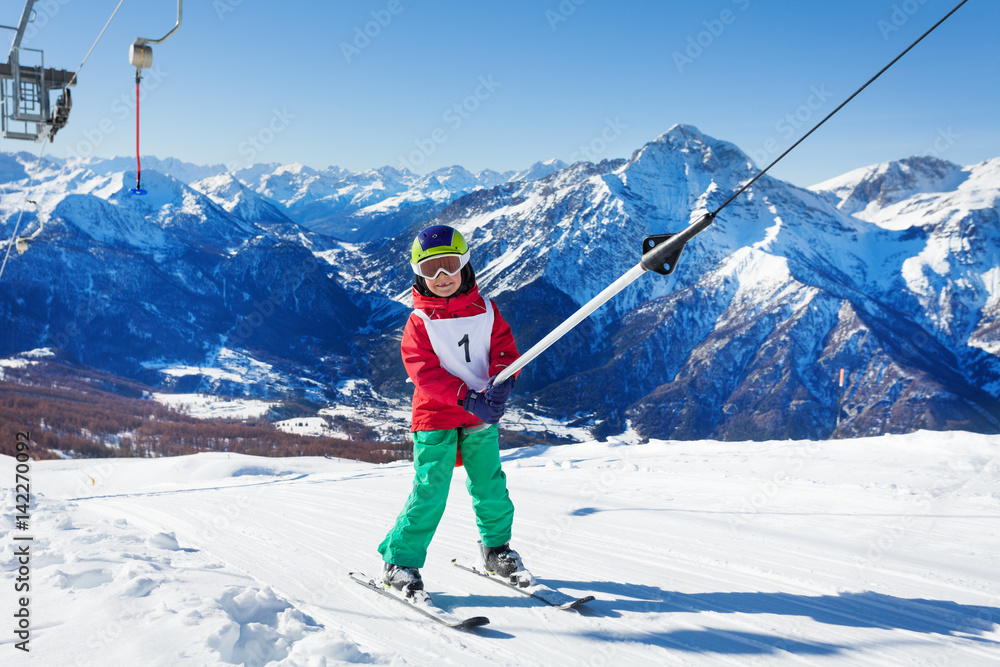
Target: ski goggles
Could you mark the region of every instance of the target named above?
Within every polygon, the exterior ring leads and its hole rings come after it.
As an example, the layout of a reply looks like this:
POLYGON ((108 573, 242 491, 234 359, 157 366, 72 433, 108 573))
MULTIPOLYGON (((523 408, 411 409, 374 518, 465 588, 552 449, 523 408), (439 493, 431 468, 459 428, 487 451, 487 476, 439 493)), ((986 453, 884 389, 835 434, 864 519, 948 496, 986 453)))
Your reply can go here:
POLYGON ((461 255, 449 254, 451 255, 440 255, 432 256, 421 261, 416 264, 411 264, 414 273, 426 279, 431 280, 437 277, 439 273, 443 272, 450 276, 455 276, 468 264, 470 253, 468 252, 461 255))

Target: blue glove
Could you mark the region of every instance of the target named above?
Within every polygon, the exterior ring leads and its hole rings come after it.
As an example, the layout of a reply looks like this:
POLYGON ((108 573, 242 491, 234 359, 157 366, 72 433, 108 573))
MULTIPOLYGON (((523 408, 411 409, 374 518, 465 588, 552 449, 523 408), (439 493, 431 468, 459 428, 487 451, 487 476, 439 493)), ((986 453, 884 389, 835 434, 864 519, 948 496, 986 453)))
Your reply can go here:
POLYGON ((489 382, 484 392, 487 399, 492 402, 504 405, 511 394, 514 386, 515 377, 512 376, 499 384, 494 384, 496 377, 495 375, 489 382))
POLYGON ((502 403, 496 403, 488 400, 485 394, 469 390, 461 406, 467 411, 473 414, 486 423, 493 424, 498 423, 504 412, 504 407, 502 403))

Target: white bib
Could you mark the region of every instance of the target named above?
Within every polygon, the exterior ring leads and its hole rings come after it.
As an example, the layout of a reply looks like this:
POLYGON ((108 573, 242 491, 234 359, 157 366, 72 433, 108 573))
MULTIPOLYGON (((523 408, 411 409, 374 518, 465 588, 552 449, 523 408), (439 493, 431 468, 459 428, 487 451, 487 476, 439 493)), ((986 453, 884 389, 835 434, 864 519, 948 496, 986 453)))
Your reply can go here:
POLYGON ((451 374, 463 380, 470 389, 480 391, 485 389, 489 380, 489 355, 494 319, 494 311, 490 299, 485 299, 486 313, 469 317, 433 319, 422 310, 414 309, 415 313, 424 320, 427 332, 433 349, 443 368, 451 374))

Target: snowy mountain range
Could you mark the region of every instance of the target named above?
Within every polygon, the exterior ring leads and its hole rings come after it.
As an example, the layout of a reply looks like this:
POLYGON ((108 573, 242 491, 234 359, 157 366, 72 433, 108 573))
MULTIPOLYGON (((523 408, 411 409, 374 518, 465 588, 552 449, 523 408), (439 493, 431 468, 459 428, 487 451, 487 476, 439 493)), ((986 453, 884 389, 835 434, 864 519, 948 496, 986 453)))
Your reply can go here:
MULTIPOLYGON (((24 231, 45 227, 23 256, 12 255, 0 296, 0 314, 12 327, 0 344, 0 355, 51 346, 84 363, 166 387, 262 395, 300 393, 335 401, 331 386, 348 379, 368 380, 372 400, 401 405, 408 396, 397 348, 412 276, 404 263, 414 232, 432 220, 455 226, 469 239, 480 284, 510 321, 523 351, 638 261, 645 235, 676 231, 719 205, 757 170, 737 146, 679 124, 623 160, 567 165, 550 160, 519 173, 469 172, 457 166, 422 176, 388 167, 361 173, 261 164, 236 172, 144 157, 145 199, 127 194, 135 178, 122 159, 43 163, 32 196, 39 209, 24 201, 33 155, 0 155, 0 231, 7 240, 22 208, 24 231), (227 369, 226 381, 206 369, 227 369)), ((714 224, 687 246, 672 276, 645 275, 525 369, 518 383, 516 406, 591 427, 598 436, 620 433, 630 424, 646 437, 744 439, 829 437, 836 424, 840 368, 846 372, 839 436, 957 427, 990 433, 1000 430, 999 238, 1000 158, 964 167, 926 156, 856 170, 806 190, 766 176, 722 212, 714 224)))
MULTIPOLYGON (((144 168, 166 175, 200 190, 218 187, 213 178, 226 177, 243 185, 281 207, 282 215, 317 232, 333 235, 345 241, 365 240, 387 235, 416 220, 431 217, 456 198, 475 190, 492 187, 510 180, 534 180, 542 178, 567 166, 560 160, 539 161, 521 172, 508 171, 503 173, 487 170, 474 174, 457 165, 437 170, 423 176, 391 167, 355 172, 336 167, 319 170, 301 165, 259 164, 228 173, 223 165, 201 166, 170 159, 162 160, 152 156, 143 158, 144 168)), ((71 170, 85 168, 98 174, 107 175, 134 170, 134 161, 129 158, 98 159, 90 158, 53 162, 71 170)), ((20 164, 35 161, 33 156, 19 154, 20 164)))

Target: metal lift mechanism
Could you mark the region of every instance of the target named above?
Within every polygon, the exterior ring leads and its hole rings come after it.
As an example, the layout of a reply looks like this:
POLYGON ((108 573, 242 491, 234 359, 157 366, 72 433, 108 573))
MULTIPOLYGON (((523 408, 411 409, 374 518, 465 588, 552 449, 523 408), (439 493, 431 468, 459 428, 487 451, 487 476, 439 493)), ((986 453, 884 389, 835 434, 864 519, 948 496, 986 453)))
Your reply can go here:
POLYGON ((151 67, 152 63, 152 50, 147 44, 159 44, 165 41, 175 33, 181 25, 182 19, 182 0, 178 0, 177 17, 176 25, 163 37, 157 40, 138 37, 130 47, 129 56, 130 63, 137 68, 136 76, 139 77, 142 69, 151 67))
POLYGON ((182 19, 182 0, 178 0, 177 15, 177 21, 174 27, 162 38, 155 40, 140 37, 130 46, 129 55, 130 64, 136 67, 135 81, 136 85, 136 185, 128 191, 134 195, 146 195, 147 191, 141 186, 141 161, 139 149, 139 102, 141 94, 140 86, 142 70, 152 66, 152 50, 149 44, 159 44, 165 41, 177 31, 181 25, 182 19))
POLYGON ((27 0, 17 27, 0 26, 15 31, 7 62, 0 64, 0 126, 4 138, 36 141, 53 140, 55 135, 67 122, 72 102, 69 86, 74 86, 76 81, 72 72, 66 70, 46 69, 44 65, 44 55, 41 50, 21 47, 21 42, 28 24, 31 20, 35 0, 27 0), (40 64, 36 66, 21 65, 20 60, 21 51, 34 51, 40 54, 40 64), (49 92, 56 90, 63 90, 52 110, 49 92), (30 131, 30 123, 35 123, 35 132, 30 131), (18 130, 14 127, 16 123, 22 123, 18 130))

